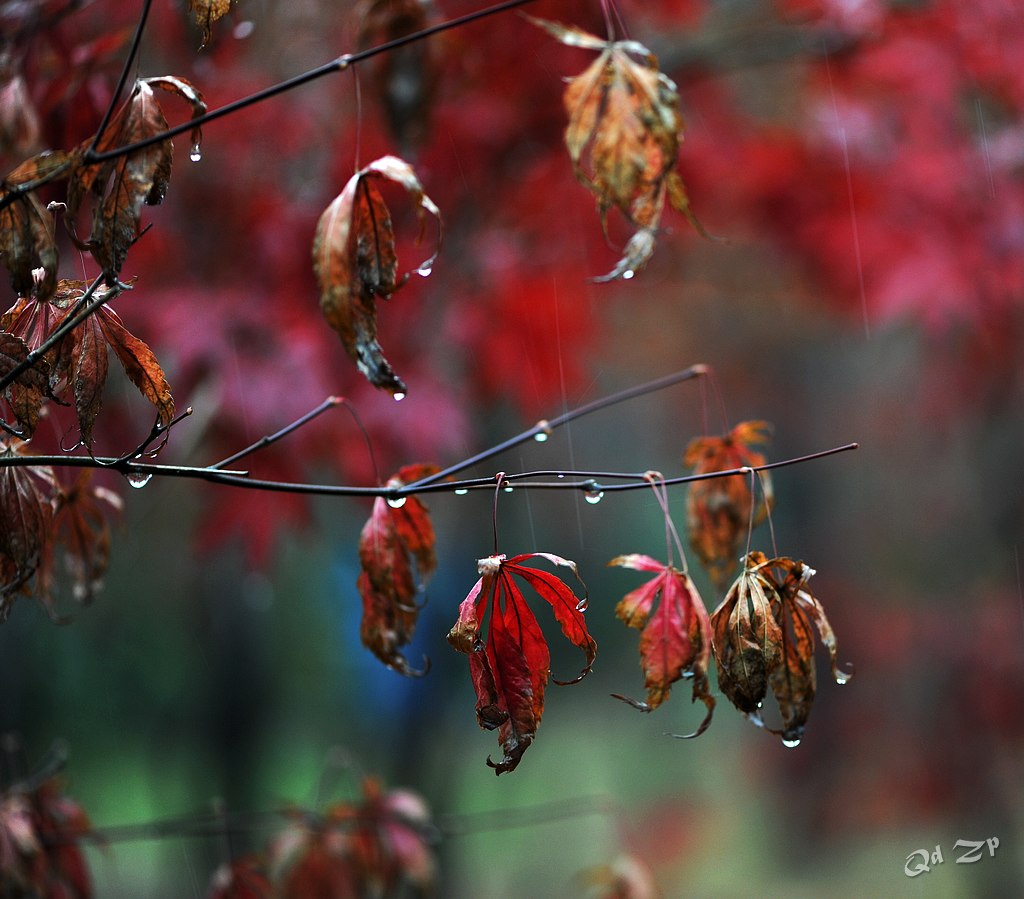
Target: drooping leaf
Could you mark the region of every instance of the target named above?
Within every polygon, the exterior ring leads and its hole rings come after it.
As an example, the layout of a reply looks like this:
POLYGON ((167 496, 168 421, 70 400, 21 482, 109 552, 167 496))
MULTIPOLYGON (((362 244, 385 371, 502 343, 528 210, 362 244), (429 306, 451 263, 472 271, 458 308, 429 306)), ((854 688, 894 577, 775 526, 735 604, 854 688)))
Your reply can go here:
POLYGON ((617 208, 636 230, 612 272, 594 280, 628 279, 644 267, 652 254, 666 200, 685 215, 699 232, 707 236, 690 209, 682 181, 675 168, 683 127, 676 85, 660 71, 657 59, 643 44, 630 40, 609 42, 574 27, 530 17, 532 21, 566 45, 599 51, 599 57, 582 73, 569 79, 563 98, 569 120, 564 139, 577 177, 596 197, 603 225, 609 208, 617 208))
POLYGON ((229 11, 232 0, 188 0, 188 8, 194 23, 200 30, 202 34, 202 46, 205 47, 210 42, 212 26, 229 11))
POLYGON ((116 356, 129 379, 139 391, 155 408, 158 422, 164 427, 174 418, 175 406, 170 386, 155 355, 146 343, 133 335, 125 328, 117 314, 111 309, 104 307, 95 315, 102 335, 116 356))
MULTIPOLYGON (((45 550, 49 539, 52 520, 52 504, 46 485, 53 475, 51 470, 44 468, 35 473, 27 467, 3 466, 0 470, 0 534, 0 620, 6 619, 16 595, 27 592, 26 587, 43 562, 45 550)), ((20 453, 21 444, 0 444, 0 457, 10 457, 20 453)))
MULTIPOLYGON (((59 259, 54 233, 53 217, 32 192, 19 195, 8 205, 0 210, 0 262, 8 269, 12 287, 19 296, 48 299, 56 288, 59 259)), ((47 152, 27 160, 10 173, 0 184, 0 201, 6 197, 20 185, 28 184, 57 174, 71 167, 71 158, 68 154, 47 152)))
POLYGON ((478 560, 479 579, 460 606, 458 620, 447 637, 453 647, 469 656, 471 675, 477 698, 477 721, 483 729, 497 729, 503 756, 501 762, 486 761, 499 774, 514 770, 535 737, 543 713, 545 688, 550 676, 550 651, 537 621, 512 576, 521 577, 550 605, 566 637, 585 652, 586 663, 578 677, 558 684, 578 683, 592 668, 597 646, 587 629, 583 614, 587 598, 580 599, 564 582, 551 573, 521 564, 537 557, 569 569, 578 577, 575 563, 550 553, 531 553, 508 558, 502 554, 478 560), (486 641, 480 633, 486 616, 488 623, 486 641))
MULTIPOLYGON (((111 513, 119 513, 123 506, 121 498, 110 489, 92 484, 92 471, 86 470, 68 487, 59 487, 55 495, 51 545, 55 543, 60 547, 63 565, 70 579, 73 598, 80 603, 90 603, 102 588, 109 562, 111 544, 109 518, 111 513)), ((53 584, 56 575, 51 562, 41 572, 40 593, 47 605, 51 605, 53 584)))
MULTIPOLYGON (((27 439, 33 435, 38 420, 41 408, 46 396, 48 385, 47 371, 48 366, 45 360, 40 360, 37 364, 27 369, 4 390, 4 398, 10 406, 16 420, 21 427, 22 436, 27 439)), ((5 377, 28 358, 30 349, 23 339, 4 330, 0 330, 0 377, 5 377)))
MULTIPOLYGON (((128 250, 141 233, 142 205, 157 205, 162 202, 170 181, 173 145, 169 138, 103 163, 77 166, 71 178, 68 196, 68 220, 73 221, 83 199, 90 194, 95 197, 91 236, 85 245, 108 274, 117 276, 123 266, 128 250)), ((192 107, 192 117, 196 118, 207 111, 200 92, 186 80, 175 76, 160 76, 137 80, 128 99, 109 123, 96 148, 101 153, 149 139, 167 130, 168 123, 153 88, 173 93, 185 100, 192 107)), ((198 147, 199 133, 197 129, 192 134, 193 147, 198 147)), ((87 140, 83 149, 92 143, 87 140)))
POLYGON ((687 574, 645 555, 631 554, 617 557, 607 564, 653 573, 654 577, 625 596, 616 607, 616 616, 630 627, 641 629, 640 654, 647 692, 646 702, 641 702, 618 696, 640 710, 651 711, 668 699, 672 684, 683 678, 693 679, 693 701, 702 700, 707 711, 704 721, 691 736, 699 736, 710 724, 715 702, 709 691, 708 677, 711 649, 710 621, 697 589, 687 574))
POLYGON ((829 653, 832 673, 837 683, 845 683, 851 675, 837 670, 837 640, 820 603, 808 589, 807 582, 816 572, 802 562, 786 558, 763 560, 761 571, 774 588, 778 599, 772 609, 782 634, 782 654, 779 664, 770 673, 769 683, 782 717, 781 737, 792 745, 801 739, 815 696, 817 683, 814 655, 816 629, 829 653))
MULTIPOLYGON (((689 486, 687 501, 687 518, 690 542, 717 587, 723 589, 736 567, 738 556, 749 527, 764 520, 773 500, 770 475, 766 472, 760 472, 761 491, 759 497, 752 492, 750 475, 738 475, 694 481, 689 486)), ((683 457, 683 465, 694 468, 694 475, 764 465, 766 457, 750 448, 755 444, 763 444, 770 438, 771 426, 765 421, 747 421, 739 424, 723 436, 698 437, 691 441, 683 457)))
POLYGON ((721 604, 711 616, 715 660, 719 687, 736 708, 761 725, 760 709, 768 689, 769 677, 783 659, 783 634, 771 608, 780 601, 777 592, 763 572, 765 556, 755 552, 746 557, 743 569, 721 604))
MULTIPOLYGON (((377 339, 376 316, 376 298, 387 299, 408 280, 408 273, 399 277, 390 212, 375 182, 382 179, 397 183, 409 193, 422 222, 428 212, 438 218, 440 239, 440 212, 425 192, 410 165, 395 156, 386 156, 372 162, 354 175, 319 219, 313 243, 313 267, 321 292, 321 307, 328 324, 340 337, 345 350, 372 384, 393 394, 406 394, 407 388, 384 357, 377 339)), ((419 266, 418 272, 429 272, 437 251, 419 266)))
MULTIPOLYGON (((379 497, 375 500, 371 515, 362 531, 359 544, 361 571, 357 584, 363 603, 361 640, 382 662, 402 674, 415 676, 426 672, 411 667, 400 651, 411 640, 419 611, 419 597, 423 581, 433 572, 436 562, 434 551, 435 535, 426 506, 414 496, 407 496, 396 506, 379 497)), ((388 483, 389 487, 397 488, 437 472, 436 465, 405 466, 388 483)))

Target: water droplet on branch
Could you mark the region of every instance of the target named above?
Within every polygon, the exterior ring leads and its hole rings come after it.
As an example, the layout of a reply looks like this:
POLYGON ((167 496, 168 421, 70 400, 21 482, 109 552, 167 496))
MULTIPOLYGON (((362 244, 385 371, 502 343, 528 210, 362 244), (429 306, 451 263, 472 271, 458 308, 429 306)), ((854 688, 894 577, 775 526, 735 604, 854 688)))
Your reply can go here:
POLYGON ((192 145, 189 158, 192 162, 196 163, 200 161, 202 157, 200 145, 196 143, 192 145))
POLYGON ((152 478, 152 474, 144 472, 129 472, 125 477, 130 486, 137 489, 140 489, 146 486, 152 478))
POLYGON ((794 748, 800 745, 801 741, 799 738, 789 739, 783 737, 782 742, 783 746, 790 748, 794 748))
POLYGON ((468 494, 468 488, 458 488, 454 490, 454 494, 460 496, 468 494))
POLYGON ((589 504, 595 505, 600 502, 604 495, 604 492, 596 481, 591 480, 586 483, 584 497, 589 504))
POLYGON ((400 402, 405 399, 406 395, 404 392, 397 392, 393 394, 393 397, 396 402, 400 402))
POLYGON ((391 497, 387 498, 387 503, 391 508, 398 509, 403 507, 406 503, 407 497, 403 496, 398 497, 391 497))

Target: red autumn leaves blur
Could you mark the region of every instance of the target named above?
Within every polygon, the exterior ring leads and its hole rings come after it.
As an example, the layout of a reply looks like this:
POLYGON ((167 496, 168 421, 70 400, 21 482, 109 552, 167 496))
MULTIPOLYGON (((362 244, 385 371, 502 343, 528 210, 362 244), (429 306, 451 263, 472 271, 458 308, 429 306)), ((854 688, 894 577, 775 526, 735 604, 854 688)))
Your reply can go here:
POLYGON ((90 824, 85 814, 75 801, 63 793, 62 786, 57 778, 49 778, 36 785, 14 784, 0 795, 0 894, 7 896, 31 896, 40 899, 90 899, 93 895, 89 874, 79 843, 90 832, 90 824))

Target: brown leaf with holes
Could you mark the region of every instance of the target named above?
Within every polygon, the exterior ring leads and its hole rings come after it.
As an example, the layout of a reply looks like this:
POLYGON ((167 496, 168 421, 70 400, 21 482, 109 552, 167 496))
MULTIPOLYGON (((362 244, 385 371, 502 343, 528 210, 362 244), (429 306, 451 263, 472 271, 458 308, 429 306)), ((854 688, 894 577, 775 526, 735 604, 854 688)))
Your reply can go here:
MULTIPOLYGON (((313 246, 313 267, 321 292, 321 308, 328 323, 339 336, 348 354, 372 384, 393 394, 406 394, 407 388, 384 357, 377 339, 375 298, 387 299, 408 280, 408 273, 399 277, 390 212, 375 183, 381 180, 391 181, 404 188, 416 206, 422 224, 428 212, 438 219, 438 245, 441 234, 440 211, 426 194, 410 165, 395 156, 386 156, 376 160, 356 173, 322 215, 317 226, 313 246)), ((428 273, 436 257, 437 251, 417 269, 422 274, 428 273)))
POLYGON ((652 573, 653 577, 641 586, 627 594, 616 606, 616 616, 630 627, 641 629, 640 654, 647 692, 646 702, 641 702, 613 694, 642 711, 652 711, 668 698, 673 684, 685 677, 693 680, 693 701, 702 700, 707 711, 704 719, 695 732, 686 736, 698 736, 709 726, 716 701, 709 692, 708 673, 711 650, 711 638, 709 617, 699 594, 689 575, 643 554, 627 554, 615 558, 607 564, 652 573))
MULTIPOLYGON (((717 588, 723 589, 735 570, 739 554, 749 528, 765 519, 773 499, 771 479, 767 472, 760 472, 761 489, 756 495, 751 488, 751 476, 740 474, 691 482, 687 498, 687 519, 690 542, 717 588)), ((771 426, 765 421, 747 421, 739 424, 724 436, 706 436, 692 439, 684 455, 683 464, 688 467, 692 466, 696 475, 765 465, 765 457, 752 449, 753 445, 766 443, 770 438, 771 426)))
MULTIPOLYGON (((384 664, 404 675, 417 677, 427 670, 412 668, 400 651, 412 638, 419 611, 419 596, 423 589, 422 581, 429 577, 436 565, 434 549, 435 535, 428 511, 422 502, 414 496, 407 496, 397 507, 379 497, 375 500, 372 513, 362 531, 359 544, 361 570, 357 585, 363 604, 361 640, 384 664)), ((435 473, 439 468, 430 465, 405 466, 388 481, 388 487, 397 488, 435 473)))
POLYGON ((200 30, 202 34, 202 48, 208 44, 212 35, 212 26, 228 12, 233 0, 188 0, 188 8, 194 23, 200 30))
POLYGON ((596 197, 603 226, 608 210, 616 207, 636 229, 617 265, 608 274, 594 280, 629 279, 646 264, 652 254, 666 201, 682 212, 700 233, 707 236, 690 209, 683 183, 675 168, 683 127, 676 85, 660 71, 656 57, 641 43, 630 40, 608 42, 573 26, 527 17, 566 45, 599 51, 599 57, 582 73, 569 79, 563 98, 569 120, 564 139, 577 177, 596 197))
MULTIPOLYGON (((71 178, 68 195, 68 221, 72 222, 84 198, 91 194, 94 199, 91 236, 84 245, 109 275, 116 276, 122 268, 130 247, 140 235, 142 206, 162 203, 171 175, 173 145, 169 138, 103 163, 77 166, 71 178)), ((191 106, 193 119, 205 113, 206 107, 198 90, 186 80, 172 75, 137 80, 128 99, 109 123, 97 147, 98 152, 105 152, 152 138, 167 130, 168 123, 154 89, 177 95, 191 106)), ((192 133, 193 148, 198 149, 201 134, 197 128, 192 133)), ((92 141, 86 141, 81 149, 89 147, 92 141)))

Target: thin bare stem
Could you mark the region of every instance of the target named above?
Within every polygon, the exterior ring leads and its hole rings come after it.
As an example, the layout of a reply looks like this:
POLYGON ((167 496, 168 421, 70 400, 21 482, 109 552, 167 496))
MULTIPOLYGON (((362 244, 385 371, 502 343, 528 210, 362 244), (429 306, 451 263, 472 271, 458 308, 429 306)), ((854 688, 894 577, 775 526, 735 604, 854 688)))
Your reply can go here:
POLYGON ((95 135, 87 151, 87 155, 94 153, 102 138, 116 109, 128 79, 130 71, 136 60, 147 20, 151 6, 151 0, 144 0, 143 6, 128 54, 125 60, 119 80, 95 135))
POLYGON ((219 470, 224 468, 255 452, 265 448, 282 439, 316 418, 328 410, 346 402, 342 397, 332 396, 327 398, 316 407, 291 423, 272 434, 264 436, 249 446, 214 464, 209 466, 210 469, 219 470))
POLYGON ((481 19, 534 2, 534 0, 507 0, 501 3, 448 20, 370 48, 341 56, 327 63, 199 116, 143 140, 102 153, 88 152, 83 156, 86 164, 95 164, 124 156, 191 130, 255 104, 287 92, 323 77, 346 69, 365 60, 427 38, 439 33, 461 27, 481 19))
POLYGON ((683 370, 616 393, 580 406, 550 420, 542 420, 529 429, 484 451, 404 488, 407 493, 442 480, 536 438, 538 434, 550 435, 553 430, 583 416, 649 393, 655 392, 678 383, 705 375, 709 370, 708 365, 698 364, 683 370))

